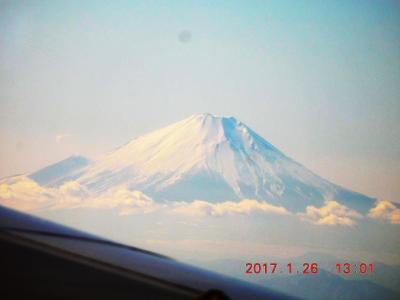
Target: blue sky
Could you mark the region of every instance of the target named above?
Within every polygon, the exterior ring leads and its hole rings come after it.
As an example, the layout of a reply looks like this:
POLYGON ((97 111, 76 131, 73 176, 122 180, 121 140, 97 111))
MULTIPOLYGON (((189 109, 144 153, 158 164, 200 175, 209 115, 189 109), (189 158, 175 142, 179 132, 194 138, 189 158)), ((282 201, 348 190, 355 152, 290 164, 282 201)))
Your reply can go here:
POLYGON ((0 177, 29 172, 76 153, 95 157, 116 147, 134 137, 199 112, 232 115, 243 121, 284 152, 320 175, 337 183, 369 195, 394 201, 400 201, 400 44, 400 4, 394 1, 175 1, 0 1, 0 177), (189 39, 183 43, 179 38, 180 32, 189 32, 189 39))

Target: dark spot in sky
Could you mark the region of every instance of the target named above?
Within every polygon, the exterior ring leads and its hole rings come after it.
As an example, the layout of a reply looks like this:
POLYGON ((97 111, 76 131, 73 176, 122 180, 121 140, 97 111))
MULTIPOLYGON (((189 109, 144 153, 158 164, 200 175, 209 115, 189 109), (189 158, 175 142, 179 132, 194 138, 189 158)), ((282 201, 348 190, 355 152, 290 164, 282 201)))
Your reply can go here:
POLYGON ((180 32, 178 36, 179 41, 183 43, 187 43, 191 41, 192 37, 192 33, 191 32, 187 30, 184 30, 180 32))

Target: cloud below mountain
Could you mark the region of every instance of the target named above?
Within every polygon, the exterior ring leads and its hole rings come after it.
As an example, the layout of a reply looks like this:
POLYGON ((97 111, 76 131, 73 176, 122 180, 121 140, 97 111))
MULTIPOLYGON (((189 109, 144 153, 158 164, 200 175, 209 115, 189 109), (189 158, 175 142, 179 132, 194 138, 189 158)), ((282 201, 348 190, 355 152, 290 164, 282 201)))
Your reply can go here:
POLYGON ((8 178, 4 180, 0 184, 0 204, 20 210, 25 211, 34 211, 43 209, 47 208, 52 205, 54 197, 54 191, 50 189, 42 187, 32 180, 24 176, 15 176, 17 177, 8 178))
POLYGON ((263 201, 259 201, 252 199, 244 199, 238 202, 227 201, 220 203, 212 203, 204 201, 198 200, 188 203, 185 202, 177 203, 174 206, 173 211, 181 214, 197 216, 221 216, 237 214, 241 214, 248 215, 254 213, 262 213, 271 214, 286 215, 290 215, 290 212, 285 208, 281 206, 276 206, 263 201))
POLYGON ((100 195, 91 194, 86 188, 75 181, 69 181, 57 188, 47 187, 43 187, 39 185, 34 181, 24 176, 10 179, 0 184, 0 203, 13 208, 24 211, 56 210, 77 208, 118 209, 120 215, 128 215, 138 213, 148 213, 162 210, 169 213, 191 216, 204 217, 208 216, 213 217, 218 217, 238 214, 249 215, 253 213, 259 213, 283 215, 290 215, 291 213, 285 208, 281 206, 276 206, 263 201, 259 201, 251 199, 244 199, 238 202, 228 201, 217 203, 212 203, 200 200, 196 200, 191 202, 171 202, 167 204, 156 202, 150 197, 139 191, 131 191, 126 188, 122 187, 108 191, 100 195))
MULTIPOLYGON (((0 183, 0 204, 24 211, 58 210, 80 208, 105 209, 116 209, 120 215, 125 216, 135 214, 146 214, 156 212, 180 215, 190 217, 220 217, 236 215, 246 215, 259 214, 289 216, 296 216, 301 220, 317 225, 333 225, 352 226, 356 224, 356 220, 363 218, 361 214, 333 200, 327 201, 322 207, 307 206, 305 212, 294 214, 284 207, 255 199, 243 199, 239 201, 227 201, 214 203, 201 200, 196 200, 188 202, 183 201, 179 202, 175 201, 163 202, 156 201, 141 191, 135 190, 131 191, 126 187, 120 186, 100 194, 93 193, 77 181, 68 181, 57 187, 45 187, 38 184, 26 176, 18 176, 5 179, 0 183)), ((388 201, 381 201, 368 213, 369 218, 387 220, 392 224, 400 224, 400 210, 395 205, 388 201)))
POLYGON ((363 218, 361 214, 355 211, 350 209, 343 205, 335 201, 331 200, 330 201, 326 201, 324 206, 318 208, 314 206, 306 206, 306 213, 299 213, 300 219, 318 225, 337 225, 352 226, 356 224, 355 219, 363 218))
POLYGON ((368 215, 370 218, 377 219, 386 220, 393 224, 400 224, 400 209, 398 208, 392 203, 388 201, 383 200, 376 203, 378 204, 373 208, 370 211, 368 215))

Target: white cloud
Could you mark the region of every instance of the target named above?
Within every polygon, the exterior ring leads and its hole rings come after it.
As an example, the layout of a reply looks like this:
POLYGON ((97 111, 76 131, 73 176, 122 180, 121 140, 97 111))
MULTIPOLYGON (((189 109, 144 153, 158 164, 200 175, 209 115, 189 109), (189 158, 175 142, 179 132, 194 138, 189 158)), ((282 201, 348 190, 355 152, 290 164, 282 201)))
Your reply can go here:
POLYGON ((275 206, 266 202, 261 202, 256 200, 250 199, 245 199, 238 202, 227 201, 220 203, 212 203, 200 200, 196 200, 192 202, 188 203, 184 202, 174 204, 173 211, 174 212, 181 214, 197 216, 220 216, 238 214, 249 214, 257 212, 271 214, 288 215, 289 213, 286 208, 279 206, 275 206))
POLYGON ((67 209, 82 207, 83 208, 110 209, 117 208, 121 215, 128 215, 141 212, 148 213, 157 209, 158 207, 151 198, 139 191, 130 191, 123 187, 118 188, 101 195, 96 195, 89 192, 86 188, 75 181, 70 181, 66 182, 58 188, 42 187, 26 176, 18 176, 3 180, 0 184, 0 204, 19 210, 28 211, 67 209))
MULTIPOLYGON (((248 215, 256 213, 283 215, 291 215, 290 211, 283 207, 252 199, 244 199, 238 202, 228 201, 217 203, 212 203, 200 200, 196 200, 192 202, 176 202, 165 204, 158 203, 141 191, 131 191, 125 187, 118 187, 101 194, 94 194, 75 181, 69 181, 57 188, 42 187, 24 175, 0 181, 0 204, 24 211, 68 209, 77 208, 112 209, 117 209, 120 215, 127 215, 160 211, 164 213, 168 213, 199 217, 220 217, 230 215, 248 215)), ((323 207, 307 206, 305 213, 298 214, 301 220, 307 221, 317 225, 340 225, 351 226, 355 224, 355 219, 363 217, 358 213, 335 201, 327 201, 323 207)), ((400 223, 400 211, 391 203, 386 201, 378 204, 376 208, 372 209, 369 215, 372 218, 384 218, 389 220, 393 223, 400 223)))
POLYGON ((86 200, 81 204, 81 207, 96 208, 102 209, 113 208, 118 208, 120 211, 120 215, 129 215, 139 213, 149 213, 154 211, 158 209, 158 205, 154 202, 152 198, 146 195, 140 191, 130 191, 127 189, 122 187, 110 192, 103 196, 93 197, 86 200))
POLYGON ((8 178, 0 182, 0 204, 13 208, 24 211, 33 211, 43 209, 49 207, 54 201, 54 195, 52 190, 44 188, 39 185, 34 181, 24 176, 17 176, 8 178))
POLYGON ((140 191, 131 191, 125 187, 118 187, 101 194, 95 194, 89 191, 77 181, 70 181, 66 182, 59 187, 42 187, 28 177, 24 176, 17 176, 0 182, 0 204, 24 211, 31 211, 47 209, 55 210, 60 209, 83 208, 108 209, 118 209, 121 215, 129 215, 139 213, 148 213, 160 210, 164 212, 193 216, 222 216, 238 214, 248 215, 256 212, 261 213, 284 215, 290 214, 286 208, 251 199, 245 199, 238 202, 229 201, 218 203, 212 203, 200 200, 196 200, 192 202, 175 202, 167 204, 156 203, 152 198, 140 191))
POLYGON ((139 191, 131 191, 124 187, 119 187, 108 191, 100 195, 94 194, 89 191, 77 181, 70 181, 66 182, 57 188, 45 187, 41 187, 34 181, 25 176, 20 176, 1 182, 0 187, 0 203, 13 208, 25 211, 31 211, 47 209, 55 210, 59 209, 84 208, 107 209, 118 209, 121 215, 129 215, 139 213, 149 213, 158 210, 192 216, 221 216, 237 214, 243 214, 247 215, 257 212, 271 214, 288 215, 289 213, 284 207, 272 205, 268 203, 250 199, 245 199, 238 202, 229 201, 218 203, 210 203, 202 200, 198 200, 191 202, 175 202, 168 204, 161 204, 154 202, 152 198, 139 191))
POLYGON ((335 201, 330 201, 326 201, 324 206, 318 208, 314 206, 307 206, 305 213, 300 213, 298 214, 301 220, 305 221, 310 222, 316 225, 337 225, 352 226, 357 222, 353 219, 362 218, 361 214, 335 201))
POLYGON ((400 224, 400 209, 395 206, 394 204, 389 201, 385 201, 381 200, 383 201, 378 201, 375 207, 370 210, 368 215, 370 218, 377 219, 387 220, 388 221, 392 224, 400 224))
POLYGON ((83 197, 88 195, 88 191, 76 181, 68 181, 59 187, 59 192, 64 195, 66 196, 79 197, 83 197))
POLYGON ((58 134, 55 136, 55 140, 57 144, 60 144, 62 141, 63 140, 66 138, 71 136, 71 134, 67 134, 63 133, 62 134, 58 134))

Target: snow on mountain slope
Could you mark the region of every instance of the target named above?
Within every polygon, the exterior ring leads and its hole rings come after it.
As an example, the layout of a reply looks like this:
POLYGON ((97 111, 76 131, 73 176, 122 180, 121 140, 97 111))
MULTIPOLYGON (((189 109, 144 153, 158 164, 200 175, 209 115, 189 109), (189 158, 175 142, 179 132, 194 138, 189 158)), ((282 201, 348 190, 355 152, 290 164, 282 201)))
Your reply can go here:
POLYGON ((48 186, 54 186, 59 185, 66 181, 75 179, 80 175, 80 171, 86 166, 90 164, 90 160, 82 156, 73 155, 59 162, 46 167, 39 170, 29 175, 29 178, 32 179, 41 185, 48 186))
POLYGON ((241 122, 232 117, 217 117, 210 114, 196 114, 186 119, 133 140, 102 158, 87 166, 76 180, 90 190, 100 194, 117 186, 125 186, 132 190, 140 190, 156 199, 163 200, 178 200, 187 201, 195 199, 214 201, 236 200, 246 198, 265 200, 271 203, 279 204, 296 211, 302 210, 308 205, 320 205, 327 199, 335 199, 352 208, 364 211, 368 210, 372 204, 372 199, 339 187, 316 175, 285 155, 241 122))

